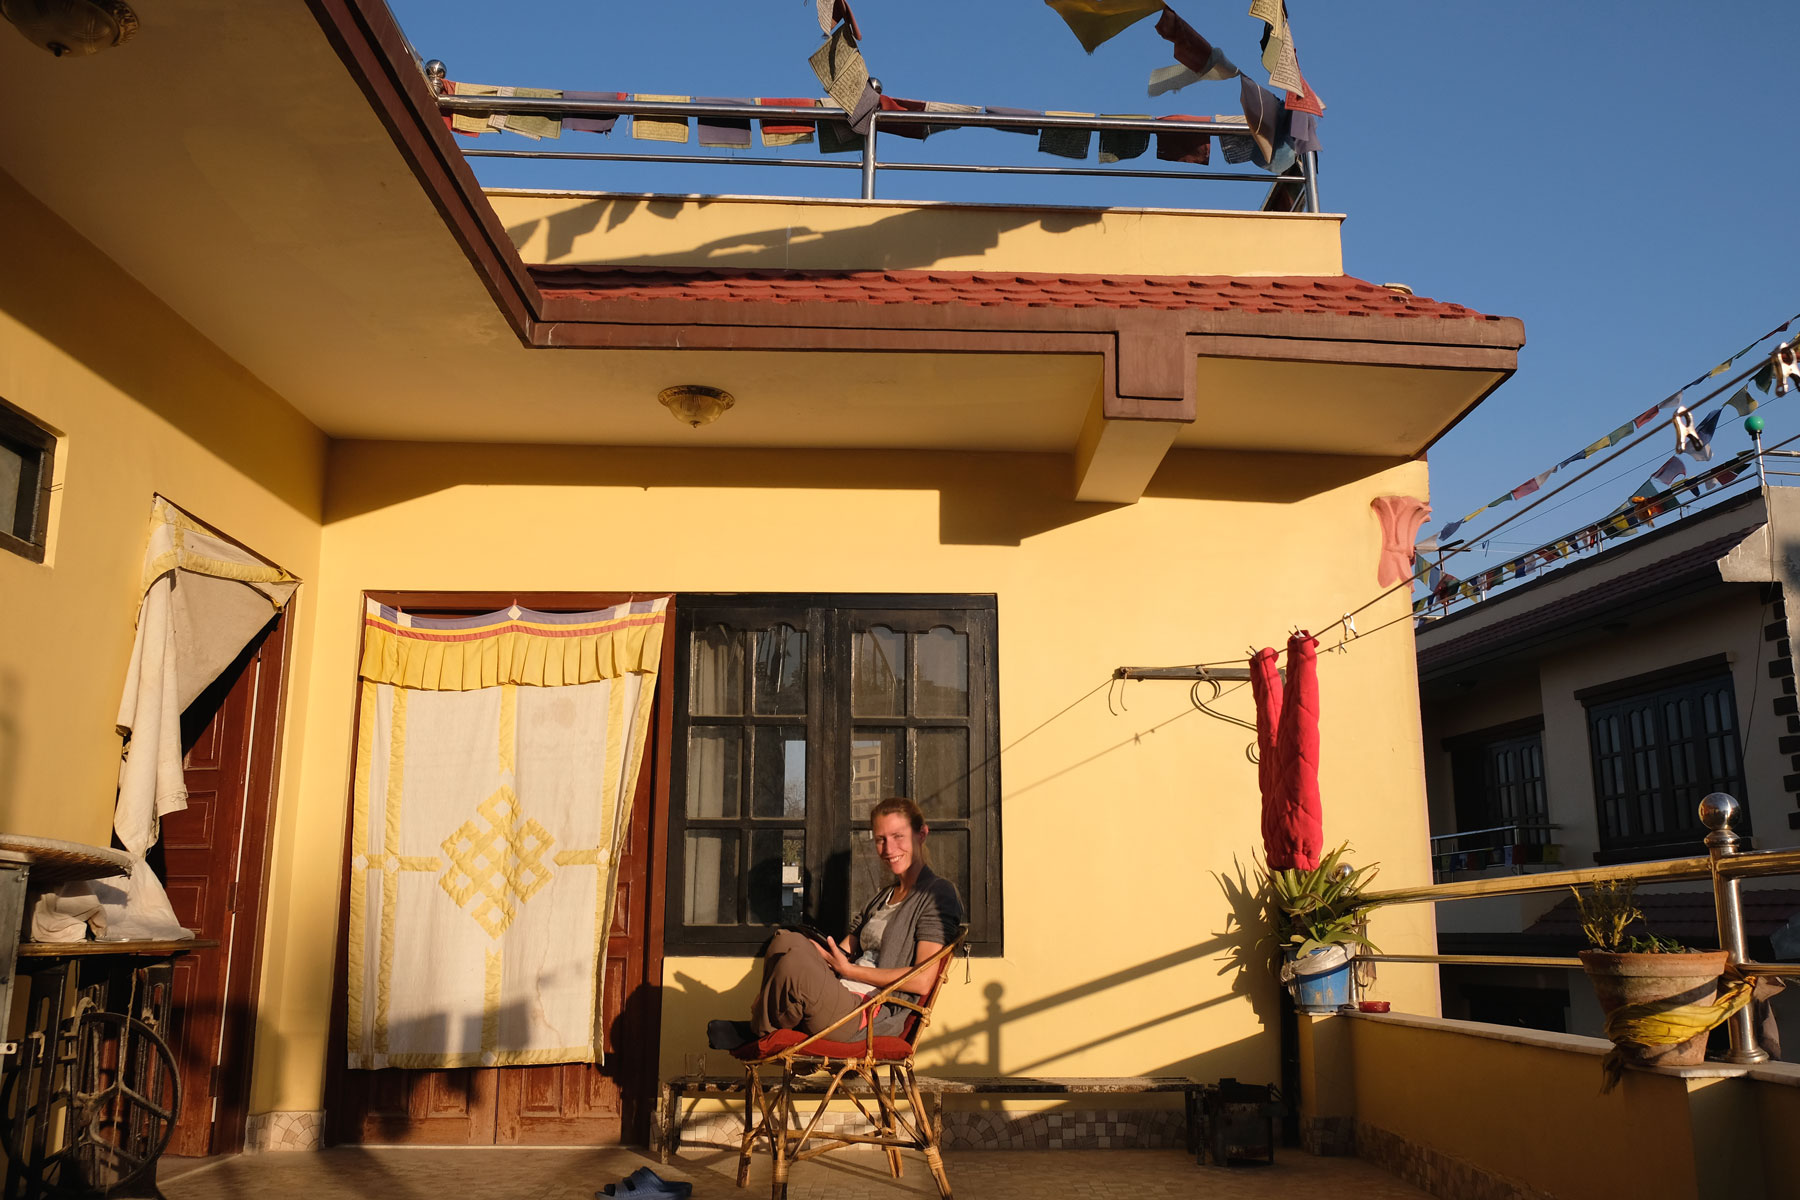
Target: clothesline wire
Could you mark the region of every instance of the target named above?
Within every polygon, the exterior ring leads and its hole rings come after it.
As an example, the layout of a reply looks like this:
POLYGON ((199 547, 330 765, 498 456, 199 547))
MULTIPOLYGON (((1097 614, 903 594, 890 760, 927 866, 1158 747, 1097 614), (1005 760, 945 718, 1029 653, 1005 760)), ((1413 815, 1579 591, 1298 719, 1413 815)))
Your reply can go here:
MULTIPOLYGON (((1696 378, 1680 388, 1670 396, 1658 402, 1657 407, 1658 411, 1665 404, 1672 400, 1679 402, 1682 395, 1688 388, 1701 386, 1707 380, 1726 368, 1762 343, 1786 331, 1796 322, 1800 322, 1800 313, 1796 313, 1781 324, 1750 341, 1738 351, 1732 354, 1710 372, 1696 378)), ((1715 392, 1707 397, 1688 406, 1690 411, 1705 403, 1719 393, 1715 392)), ((1558 464, 1557 468, 1552 468, 1552 473, 1567 463, 1567 459, 1564 464, 1558 464)), ((1740 375, 1735 382, 1741 382, 1746 376, 1740 375)), ((1752 370, 1751 374, 1761 370, 1760 365, 1752 370)), ((1614 461, 1619 456, 1615 455, 1610 457, 1608 461, 1614 461)), ((1459 525, 1464 522, 1451 522, 1452 525, 1459 525)), ((1726 383, 1720 390, 1731 385, 1731 383, 1726 383)))
MULTIPOLYGON (((1682 407, 1689 413, 1712 402, 1730 389, 1743 383, 1762 369, 1763 360, 1758 361, 1688 406, 1677 405, 1677 412, 1647 428, 1641 435, 1504 518, 1480 534, 1464 539, 1443 552, 1441 562, 1473 548, 1596 472, 1611 466, 1658 434, 1674 426, 1682 407)), ((1410 574, 1406 579, 1386 589, 1355 609, 1312 627, 1321 631, 1343 625, 1338 642, 1325 649, 1340 650, 1352 642, 1413 618, 1411 610, 1372 629, 1351 633, 1353 619, 1399 591, 1411 592, 1414 579, 1410 574)), ((1201 666, 1231 666, 1252 661, 1249 656, 1197 664, 1201 666)), ((1766 453, 1800 439, 1799 434, 1762 451, 1766 453)))
MULTIPOLYGON (((1650 458, 1642 460, 1637 464, 1608 477, 1581 491, 1569 496, 1541 511, 1533 520, 1537 520, 1562 507, 1595 491, 1614 483, 1649 466, 1657 456, 1653 454, 1650 458)), ((1519 545, 1529 545, 1534 543, 1520 541, 1519 545)), ((1491 539, 1483 537, 1480 541, 1485 542, 1491 539)), ((1528 521, 1523 524, 1532 523, 1528 521)))
MULTIPOLYGON (((1611 465, 1652 438, 1673 427, 1682 407, 1678 405, 1677 411, 1664 420, 1654 422, 1638 437, 1601 461, 1587 467, 1566 481, 1502 519, 1481 533, 1466 538, 1444 551, 1439 563, 1466 551, 1519 519, 1590 475, 1611 465)), ((1742 383, 1761 370, 1762 363, 1758 362, 1687 407, 1688 412, 1710 403, 1731 388, 1742 383)), ((1344 616, 1353 618, 1401 590, 1410 592, 1414 581, 1410 574, 1406 579, 1382 592, 1344 616)), ((1337 618, 1317 627, 1328 628, 1344 619, 1337 618)))

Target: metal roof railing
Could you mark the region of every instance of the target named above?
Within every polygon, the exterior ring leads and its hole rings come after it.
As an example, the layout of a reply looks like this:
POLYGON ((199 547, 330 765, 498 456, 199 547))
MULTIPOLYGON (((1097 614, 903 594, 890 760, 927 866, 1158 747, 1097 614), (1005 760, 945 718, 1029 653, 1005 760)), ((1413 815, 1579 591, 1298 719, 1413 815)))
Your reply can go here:
MULTIPOLYGON (((874 199, 880 171, 1042 176, 1177 179, 1268 185, 1263 211, 1320 213, 1317 152, 1301 153, 1288 173, 1262 171, 1204 171, 1118 167, 1025 166, 990 163, 911 162, 877 157, 880 125, 990 128, 1033 131, 1049 128, 1095 131, 1130 131, 1174 135, 1249 136, 1249 124, 1242 118, 1179 123, 1157 118, 1035 115, 879 110, 871 114, 859 159, 669 153, 466 148, 465 157, 572 161, 673 163, 856 170, 861 174, 861 199, 874 199)), ((441 91, 446 67, 434 59, 424 65, 441 113, 562 117, 622 115, 685 118, 725 118, 737 120, 846 121, 849 114, 833 104, 809 108, 615 100, 450 95, 441 91)))

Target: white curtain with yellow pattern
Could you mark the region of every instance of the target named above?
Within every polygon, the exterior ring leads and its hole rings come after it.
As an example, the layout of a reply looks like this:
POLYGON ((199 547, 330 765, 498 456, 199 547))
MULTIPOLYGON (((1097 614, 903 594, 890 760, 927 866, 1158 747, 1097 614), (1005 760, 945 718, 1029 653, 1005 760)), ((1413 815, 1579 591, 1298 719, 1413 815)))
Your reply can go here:
POLYGON ((667 601, 659 598, 580 615, 509 611, 463 620, 418 620, 372 603, 366 612, 354 798, 349 935, 349 1066, 435 1068, 599 1061, 604 945, 653 703, 667 601))

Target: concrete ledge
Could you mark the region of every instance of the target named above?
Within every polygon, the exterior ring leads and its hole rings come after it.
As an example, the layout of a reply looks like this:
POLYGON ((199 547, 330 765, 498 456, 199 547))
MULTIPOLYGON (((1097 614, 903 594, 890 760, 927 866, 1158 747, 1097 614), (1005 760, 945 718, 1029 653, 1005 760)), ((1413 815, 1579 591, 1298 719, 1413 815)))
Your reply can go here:
MULTIPOLYGON (((1376 1014, 1354 1012, 1339 1014, 1355 1019, 1484 1039, 1601 1058, 1613 1048, 1607 1039, 1400 1013, 1376 1014)), ((1736 1078, 1758 1069, 1724 1063, 1709 1062, 1694 1066, 1631 1067, 1633 1071, 1684 1079, 1736 1078)), ((1793 1086, 1800 1086, 1800 1069, 1788 1068, 1797 1071, 1793 1086)))

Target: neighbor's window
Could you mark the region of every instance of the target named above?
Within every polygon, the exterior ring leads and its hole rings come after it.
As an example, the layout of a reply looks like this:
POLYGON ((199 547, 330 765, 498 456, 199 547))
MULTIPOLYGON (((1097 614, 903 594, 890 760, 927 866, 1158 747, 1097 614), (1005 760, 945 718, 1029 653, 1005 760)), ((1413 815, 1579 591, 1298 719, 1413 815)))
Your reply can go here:
POLYGON ((44 559, 56 435, 22 411, 0 399, 0 547, 37 563, 44 559))
POLYGON ((1705 830, 1697 816, 1698 801, 1709 792, 1723 791, 1745 801, 1733 681, 1724 656, 1717 657, 1576 695, 1587 706, 1602 861, 1622 861, 1701 854, 1705 830))
POLYGON ((1450 739, 1446 744, 1451 753, 1458 833, 1470 835, 1468 848, 1489 845, 1544 845, 1554 840, 1551 835, 1542 744, 1542 717, 1477 732, 1450 739), (1489 838, 1473 836, 1476 831, 1497 831, 1489 838))
POLYGON ((911 796, 931 825, 927 853, 932 869, 955 883, 969 911, 974 952, 999 953, 1001 932, 994 599, 976 596, 682 596, 677 609, 676 719, 671 817, 668 946, 679 953, 752 953, 776 924, 807 920, 835 936, 887 880, 869 846, 868 815, 876 803, 889 796, 911 796))

